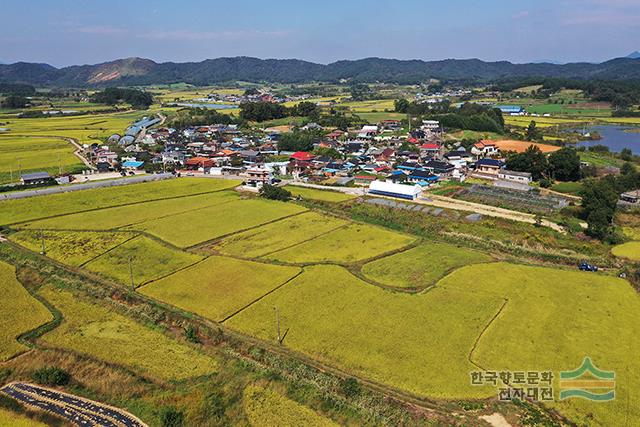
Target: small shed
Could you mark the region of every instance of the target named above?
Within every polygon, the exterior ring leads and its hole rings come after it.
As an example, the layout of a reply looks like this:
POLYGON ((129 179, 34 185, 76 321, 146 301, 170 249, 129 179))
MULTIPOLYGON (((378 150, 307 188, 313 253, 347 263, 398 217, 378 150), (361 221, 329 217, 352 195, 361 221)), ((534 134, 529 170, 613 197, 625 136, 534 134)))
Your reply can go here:
POLYGON ((370 184, 369 191, 370 194, 379 195, 410 200, 414 200, 418 198, 422 192, 422 187, 419 185, 409 185, 399 184, 383 181, 374 181, 370 184))
POLYGON ((32 185, 45 183, 51 180, 51 177, 48 172, 36 172, 32 173, 21 174, 21 181, 23 185, 32 185))

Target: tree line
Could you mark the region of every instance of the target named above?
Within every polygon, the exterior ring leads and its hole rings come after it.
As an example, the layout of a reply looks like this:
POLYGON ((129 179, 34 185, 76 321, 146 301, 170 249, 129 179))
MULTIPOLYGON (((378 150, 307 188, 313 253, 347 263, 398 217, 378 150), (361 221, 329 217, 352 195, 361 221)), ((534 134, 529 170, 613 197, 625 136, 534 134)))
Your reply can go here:
POLYGON ((114 105, 123 102, 130 104, 133 108, 140 109, 147 109, 153 102, 153 98, 150 93, 136 89, 124 88, 108 88, 104 90, 97 92, 91 96, 91 101, 95 103, 114 105))
POLYGON ((504 120, 501 110, 475 103, 468 102, 459 107, 452 107, 449 101, 445 101, 433 104, 421 103, 414 101, 411 102, 405 99, 397 99, 394 104, 396 112, 417 116, 423 119, 439 120, 443 127, 456 129, 493 132, 503 134, 505 131, 504 124, 504 120))

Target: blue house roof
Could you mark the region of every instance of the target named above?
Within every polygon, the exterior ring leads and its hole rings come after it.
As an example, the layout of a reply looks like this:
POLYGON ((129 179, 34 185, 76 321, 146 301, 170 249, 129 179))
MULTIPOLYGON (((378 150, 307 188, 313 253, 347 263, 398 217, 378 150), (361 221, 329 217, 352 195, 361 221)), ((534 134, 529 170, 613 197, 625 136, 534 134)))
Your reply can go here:
POLYGON ((137 168, 141 167, 144 163, 143 161, 125 161, 122 166, 128 168, 137 168))

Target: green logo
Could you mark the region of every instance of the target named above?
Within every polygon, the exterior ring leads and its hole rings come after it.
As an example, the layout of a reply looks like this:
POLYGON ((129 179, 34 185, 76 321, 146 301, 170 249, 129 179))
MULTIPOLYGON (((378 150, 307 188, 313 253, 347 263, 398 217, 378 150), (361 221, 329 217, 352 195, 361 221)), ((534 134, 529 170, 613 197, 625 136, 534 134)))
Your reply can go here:
POLYGON ((615 373, 601 370, 597 368, 589 357, 585 357, 581 366, 573 371, 564 371, 560 373, 560 400, 572 398, 581 398, 589 400, 601 402, 610 401, 615 398, 615 373))

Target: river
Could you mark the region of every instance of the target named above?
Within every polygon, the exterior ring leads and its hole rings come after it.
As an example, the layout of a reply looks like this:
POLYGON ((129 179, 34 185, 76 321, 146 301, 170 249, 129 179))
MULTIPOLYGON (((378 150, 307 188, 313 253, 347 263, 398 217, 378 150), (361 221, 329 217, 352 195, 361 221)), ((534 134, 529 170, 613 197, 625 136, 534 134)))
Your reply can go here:
MULTIPOLYGON (((635 127, 615 125, 598 125, 596 126, 591 126, 586 128, 586 132, 597 132, 601 135, 602 139, 593 141, 582 141, 577 144, 577 146, 583 146, 587 147, 595 145, 605 145, 613 152, 620 152, 622 149, 627 148, 631 149, 634 154, 640 154, 640 127, 635 127), (631 130, 635 130, 635 132, 628 132, 631 130)), ((583 129, 575 130, 582 132, 583 129)))

